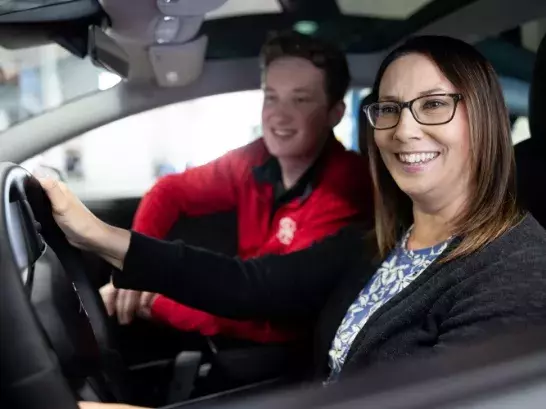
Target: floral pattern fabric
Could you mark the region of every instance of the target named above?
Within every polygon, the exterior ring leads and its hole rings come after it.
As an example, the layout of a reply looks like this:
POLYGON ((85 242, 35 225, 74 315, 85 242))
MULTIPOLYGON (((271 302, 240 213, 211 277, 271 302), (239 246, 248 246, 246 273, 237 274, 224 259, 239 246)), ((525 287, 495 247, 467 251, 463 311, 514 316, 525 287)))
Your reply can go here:
POLYGON ((410 228, 397 246, 383 262, 371 279, 360 293, 355 301, 349 308, 337 331, 329 353, 329 361, 331 372, 330 380, 334 380, 340 373, 352 344, 371 316, 394 296, 403 290, 425 270, 448 246, 449 240, 432 247, 418 250, 407 250, 407 243, 411 230, 410 228))

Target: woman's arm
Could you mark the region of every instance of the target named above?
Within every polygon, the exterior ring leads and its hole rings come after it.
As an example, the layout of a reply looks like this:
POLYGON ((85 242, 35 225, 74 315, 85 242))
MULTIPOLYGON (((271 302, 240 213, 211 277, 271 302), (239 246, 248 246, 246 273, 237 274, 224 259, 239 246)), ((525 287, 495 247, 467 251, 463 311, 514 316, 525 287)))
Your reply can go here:
POLYGON ((221 316, 239 319, 272 319, 297 320, 317 314, 330 292, 362 255, 364 246, 361 233, 355 228, 348 228, 307 249, 282 256, 268 256, 244 261, 178 242, 165 242, 133 233, 122 271, 114 272, 114 283, 116 287, 144 290, 161 293, 183 304, 221 316))
POLYGON ((496 262, 490 263, 480 271, 476 271, 471 277, 454 286, 452 292, 457 294, 456 299, 444 320, 440 324, 438 342, 434 349, 439 351, 459 345, 463 346, 472 340, 496 333, 502 334, 536 326, 540 327, 546 325, 546 259, 543 244, 530 245, 526 243, 526 247, 507 256, 499 256, 496 262))
POLYGON ((294 322, 317 314, 331 291, 342 278, 345 272, 353 267, 362 256, 364 245, 361 232, 356 228, 349 228, 307 249, 284 256, 271 256, 243 261, 177 242, 173 243, 150 238, 105 224, 90 213, 85 207, 62 183, 46 180, 41 182, 51 201, 55 219, 71 243, 79 248, 96 253, 118 269, 114 274, 114 284, 119 287, 161 293, 183 304, 221 316, 239 319, 280 319, 294 322))

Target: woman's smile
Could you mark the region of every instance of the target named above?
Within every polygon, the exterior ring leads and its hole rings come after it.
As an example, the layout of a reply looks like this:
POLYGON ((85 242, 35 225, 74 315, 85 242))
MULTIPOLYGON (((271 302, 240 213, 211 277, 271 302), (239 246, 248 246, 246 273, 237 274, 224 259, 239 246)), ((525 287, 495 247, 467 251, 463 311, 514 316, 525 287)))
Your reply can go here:
POLYGON ((440 152, 436 151, 414 151, 410 152, 399 152, 394 155, 398 161, 402 166, 402 168, 405 172, 412 173, 422 172, 428 170, 430 167, 440 155, 440 152))

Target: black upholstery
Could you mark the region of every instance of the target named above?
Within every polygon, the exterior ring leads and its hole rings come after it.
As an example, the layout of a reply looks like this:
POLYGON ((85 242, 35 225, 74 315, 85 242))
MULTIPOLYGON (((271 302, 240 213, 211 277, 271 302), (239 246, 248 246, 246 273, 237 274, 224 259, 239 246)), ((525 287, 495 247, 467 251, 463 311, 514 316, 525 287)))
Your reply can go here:
POLYGON ((541 224, 546 227, 546 185, 544 181, 546 174, 546 123, 542 115, 546 115, 546 35, 542 40, 537 53, 530 94, 529 107, 529 119, 531 138, 516 145, 515 150, 517 169, 518 195, 521 204, 534 215, 541 224))

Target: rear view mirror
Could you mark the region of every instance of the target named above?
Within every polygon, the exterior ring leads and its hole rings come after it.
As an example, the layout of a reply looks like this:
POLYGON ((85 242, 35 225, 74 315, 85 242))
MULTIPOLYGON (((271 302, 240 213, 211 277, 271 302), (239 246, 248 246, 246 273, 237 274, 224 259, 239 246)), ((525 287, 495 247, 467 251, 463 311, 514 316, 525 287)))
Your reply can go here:
POLYGON ((104 68, 118 75, 123 78, 127 78, 129 74, 129 58, 123 49, 109 36, 105 33, 101 27, 95 26, 90 26, 89 31, 89 35, 88 52, 92 62, 99 67, 104 68))

